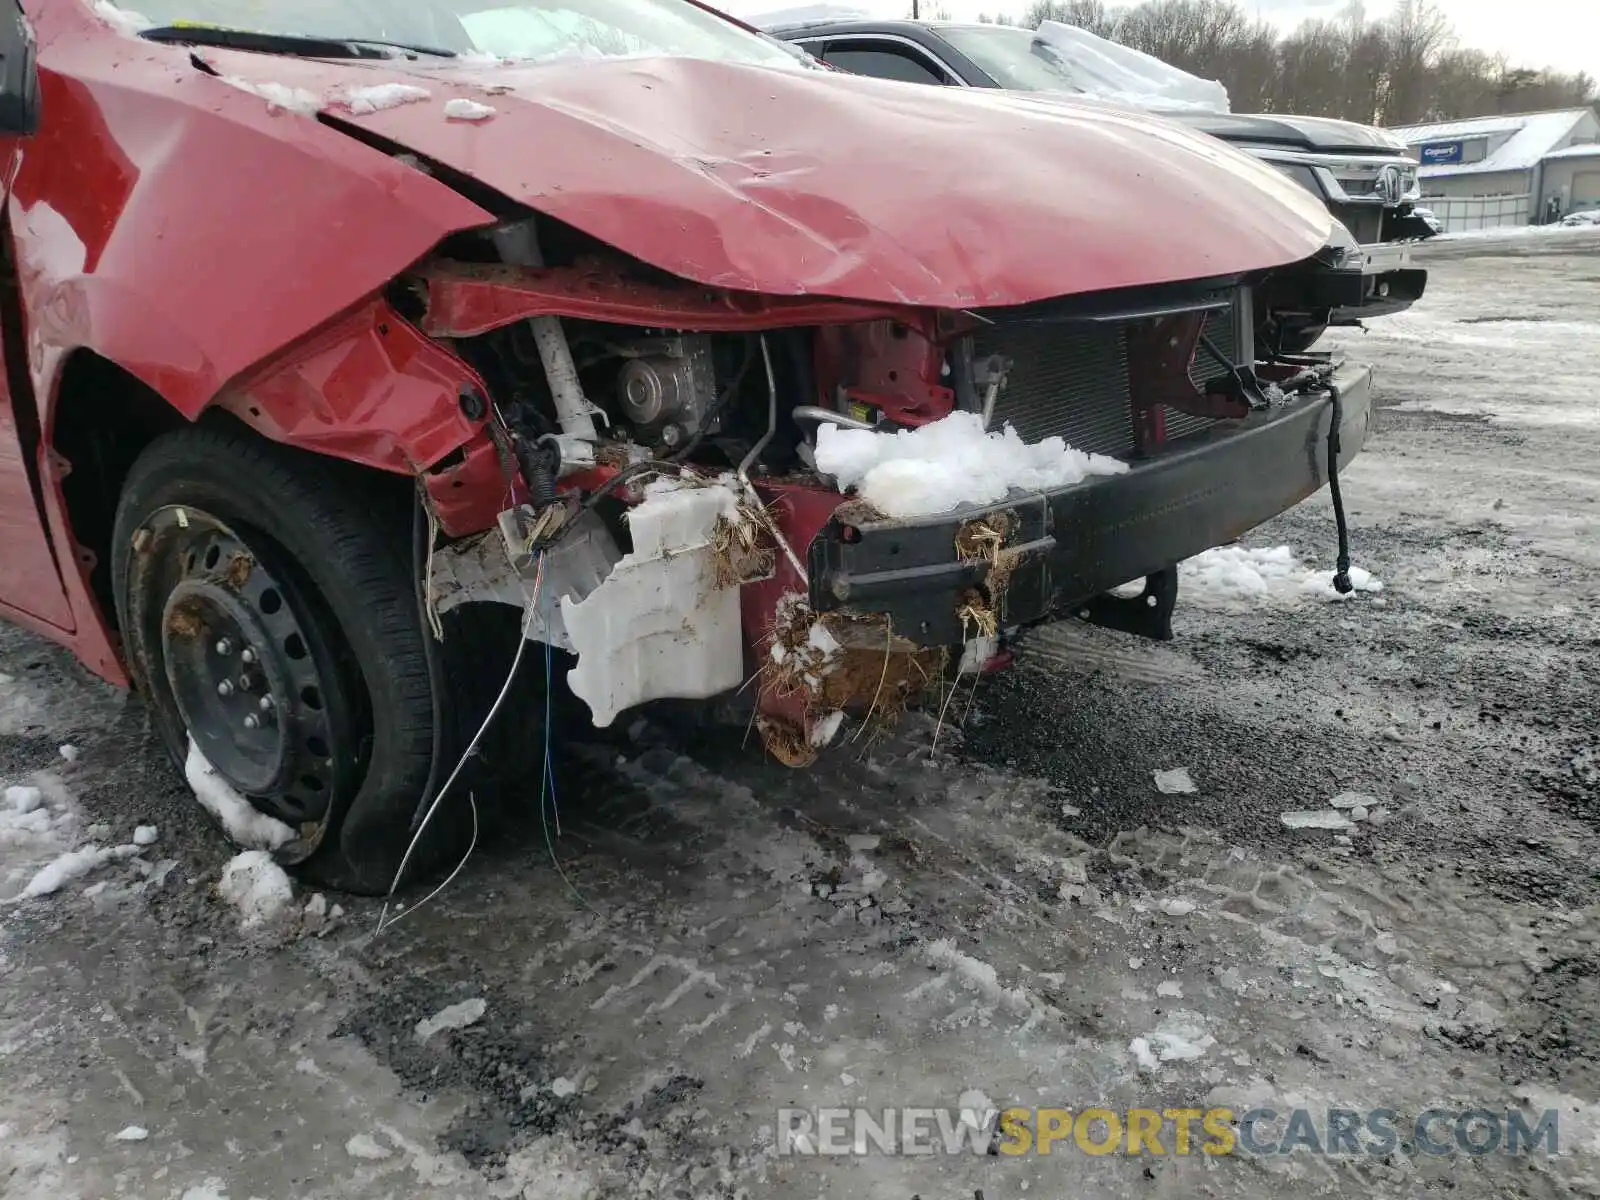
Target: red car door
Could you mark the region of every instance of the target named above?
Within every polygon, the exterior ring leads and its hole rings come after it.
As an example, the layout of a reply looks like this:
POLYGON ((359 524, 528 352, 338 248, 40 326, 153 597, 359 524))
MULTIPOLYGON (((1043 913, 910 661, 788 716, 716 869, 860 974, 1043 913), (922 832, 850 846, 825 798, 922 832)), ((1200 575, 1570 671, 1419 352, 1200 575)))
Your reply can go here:
MULTIPOLYGON (((41 508, 39 417, 29 396, 14 399, 10 386, 11 372, 26 365, 0 361, 0 602, 70 632, 74 627, 72 612, 45 528, 41 508)), ((17 138, 0 136, 0 162, 5 162, 4 181, 10 181, 19 147, 17 138)), ((0 359, 7 357, 20 338, 0 347, 0 359)), ((4 270, 10 270, 15 255, 6 253, 4 270)))

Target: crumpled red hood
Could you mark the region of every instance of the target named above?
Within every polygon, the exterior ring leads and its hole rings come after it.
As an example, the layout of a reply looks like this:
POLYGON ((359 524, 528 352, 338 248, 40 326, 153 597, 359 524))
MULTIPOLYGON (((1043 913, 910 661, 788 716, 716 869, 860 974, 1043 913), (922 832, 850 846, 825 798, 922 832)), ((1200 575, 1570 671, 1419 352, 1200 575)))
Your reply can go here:
POLYGON ((328 63, 210 50, 204 53, 228 74, 309 89, 327 100, 323 111, 354 122, 670 273, 704 284, 776 294, 813 294, 944 308, 1018 304, 1067 294, 1231 274, 1303 260, 1327 241, 1332 218, 1296 184, 1213 139, 1143 115, 975 89, 918 87, 840 74, 667 58, 572 61, 530 66, 328 63), (387 82, 418 83, 432 98, 356 117, 338 103, 343 89, 387 82), (482 123, 446 119, 444 103, 451 98, 470 98, 497 110, 482 123))

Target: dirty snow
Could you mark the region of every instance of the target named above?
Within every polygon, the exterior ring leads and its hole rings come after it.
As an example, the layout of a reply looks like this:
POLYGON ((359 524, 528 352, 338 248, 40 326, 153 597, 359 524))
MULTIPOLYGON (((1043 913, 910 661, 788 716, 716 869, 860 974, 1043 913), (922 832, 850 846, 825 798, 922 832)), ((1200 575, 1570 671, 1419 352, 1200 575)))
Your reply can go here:
POLYGON ((186 779, 201 805, 219 821, 230 838, 241 846, 260 849, 275 849, 293 840, 297 834, 289 826, 259 811, 233 789, 215 770, 191 738, 185 766, 186 779))
POLYGON ((153 844, 157 840, 159 835, 157 827, 152 825, 141 825, 136 827, 132 839, 133 844, 143 847, 153 844))
POLYGON ((1336 809, 1372 808, 1378 805, 1378 799, 1374 796, 1358 792, 1348 791, 1337 794, 1329 800, 1329 805, 1336 809))
POLYGON ((477 122, 486 120, 494 116, 497 110, 491 106, 465 98, 453 98, 444 104, 444 113, 447 119, 477 122))
POLYGON ((380 1161, 390 1158, 393 1152, 371 1135, 363 1133, 352 1136, 345 1143, 346 1152, 353 1158, 364 1161, 380 1161))
POLYGON ((135 1125, 129 1125, 114 1135, 113 1140, 125 1142, 134 1142, 143 1141, 148 1138, 148 1131, 143 1127, 135 1125))
POLYGON ((4 794, 4 799, 8 810, 18 815, 31 814, 43 805, 43 792, 39 787, 18 785, 6 787, 4 794))
POLYGON ((305 89, 272 82, 259 83, 239 77, 223 75, 217 77, 220 82, 263 99, 267 104, 269 113, 289 112, 304 115, 315 115, 322 106, 321 98, 316 94, 305 89))
POLYGON ((60 746, 58 751, 61 758, 70 763, 76 762, 80 756, 81 752, 80 748, 75 745, 68 743, 60 746))
POLYGON ((1129 1047, 1142 1067, 1153 1070, 1158 1063, 1198 1059, 1217 1044, 1215 1038, 1206 1031, 1202 1018, 1191 1012, 1177 1010, 1164 1017, 1154 1032, 1143 1038, 1136 1038, 1129 1047))
POLYGON ((960 506, 995 503, 1015 490, 1033 491, 1070 485, 1091 477, 1126 473, 1128 465, 1112 458, 1079 451, 1055 436, 1033 444, 1026 443, 1011 426, 985 433, 980 415, 959 411, 920 428, 891 433, 846 429, 826 422, 818 428, 815 460, 818 471, 836 478, 841 488, 854 489, 861 498, 889 517, 901 519, 946 513, 960 506))
POLYGON ((1158 770, 1154 772, 1154 780, 1158 791, 1163 794, 1189 794, 1197 792, 1197 788, 1187 769, 1182 767, 1166 770, 1158 770))
POLYGON ((1362 567, 1352 567, 1350 574, 1354 592, 1342 595, 1333 589, 1333 570, 1317 570, 1302 563, 1290 547, 1252 548, 1236 545, 1210 549, 1179 564, 1181 585, 1186 599, 1214 608, 1251 610, 1264 603, 1311 599, 1325 601, 1350 600, 1360 593, 1381 592, 1383 584, 1362 567))
POLYGON ((108 0, 94 0, 92 7, 94 12, 112 28, 127 36, 134 36, 146 29, 152 28, 154 24, 150 19, 131 9, 118 6, 108 0))
POLYGON ((188 1188, 181 1194, 180 1200, 231 1200, 224 1181, 218 1177, 212 1176, 206 1178, 202 1183, 188 1188))
POLYGON ((292 884, 286 872, 264 850, 248 850, 237 855, 226 864, 217 886, 217 893, 238 911, 241 929, 248 930, 258 929, 275 921, 287 911, 294 901, 292 884))
POLYGON ((841 710, 833 710, 814 722, 809 733, 809 741, 812 746, 820 748, 828 746, 836 736, 845 718, 845 713, 841 710))
POLYGON ((340 93, 339 100, 353 115, 364 115, 430 99, 432 94, 425 88, 415 85, 399 83, 386 83, 361 87, 351 87, 340 93))
POLYGON ((482 998, 472 998, 448 1006, 433 1015, 418 1022, 414 1030, 417 1041, 426 1042, 440 1032, 462 1029, 477 1023, 486 1013, 486 1001, 482 998))
POLYGON ((23 889, 18 899, 36 898, 56 893, 68 884, 89 874, 108 863, 128 858, 140 852, 141 846, 123 845, 103 848, 91 844, 62 854, 38 871, 23 889))
POLYGON ((1353 822, 1341 812, 1331 808, 1323 810, 1305 810, 1280 813, 1280 822, 1285 826, 1292 829, 1310 829, 1343 831, 1353 827, 1353 822))

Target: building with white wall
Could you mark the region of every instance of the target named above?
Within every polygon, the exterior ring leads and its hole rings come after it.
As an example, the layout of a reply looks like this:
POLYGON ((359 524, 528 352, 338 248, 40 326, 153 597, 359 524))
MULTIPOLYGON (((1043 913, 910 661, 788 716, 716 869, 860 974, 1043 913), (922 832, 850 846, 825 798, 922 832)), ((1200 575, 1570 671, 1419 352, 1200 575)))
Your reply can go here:
POLYGON ((1394 129, 1421 164, 1422 205, 1431 208, 1450 230, 1539 223, 1549 219, 1553 200, 1560 215, 1587 208, 1600 209, 1600 119, 1590 107, 1498 116, 1394 129))

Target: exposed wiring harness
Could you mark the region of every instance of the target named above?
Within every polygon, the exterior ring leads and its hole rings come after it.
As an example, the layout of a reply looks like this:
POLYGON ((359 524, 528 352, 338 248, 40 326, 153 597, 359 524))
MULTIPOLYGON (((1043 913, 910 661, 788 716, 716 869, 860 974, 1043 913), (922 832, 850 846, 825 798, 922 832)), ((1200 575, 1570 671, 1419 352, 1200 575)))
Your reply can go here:
MULTIPOLYGON (((422 819, 417 825, 390 886, 374 932, 375 936, 431 901, 449 885, 464 867, 476 846, 478 826, 475 798, 469 793, 473 822, 473 837, 463 857, 448 877, 421 901, 390 919, 388 913, 410 862, 428 826, 503 705, 517 677, 537 610, 538 600, 544 577, 545 557, 540 554, 532 592, 527 598, 522 621, 519 627, 520 636, 506 679, 485 717, 452 771, 427 807, 422 819)), ((443 712, 435 712, 435 730, 442 724, 443 712)))
POLYGON ((1348 530, 1338 473, 1341 442, 1342 409, 1338 387, 1330 380, 1327 384, 1330 400, 1330 425, 1327 441, 1327 466, 1331 499, 1336 523, 1338 546, 1335 572, 1332 581, 1335 591, 1342 595, 1348 594, 1355 588, 1350 574, 1351 564, 1348 530))

